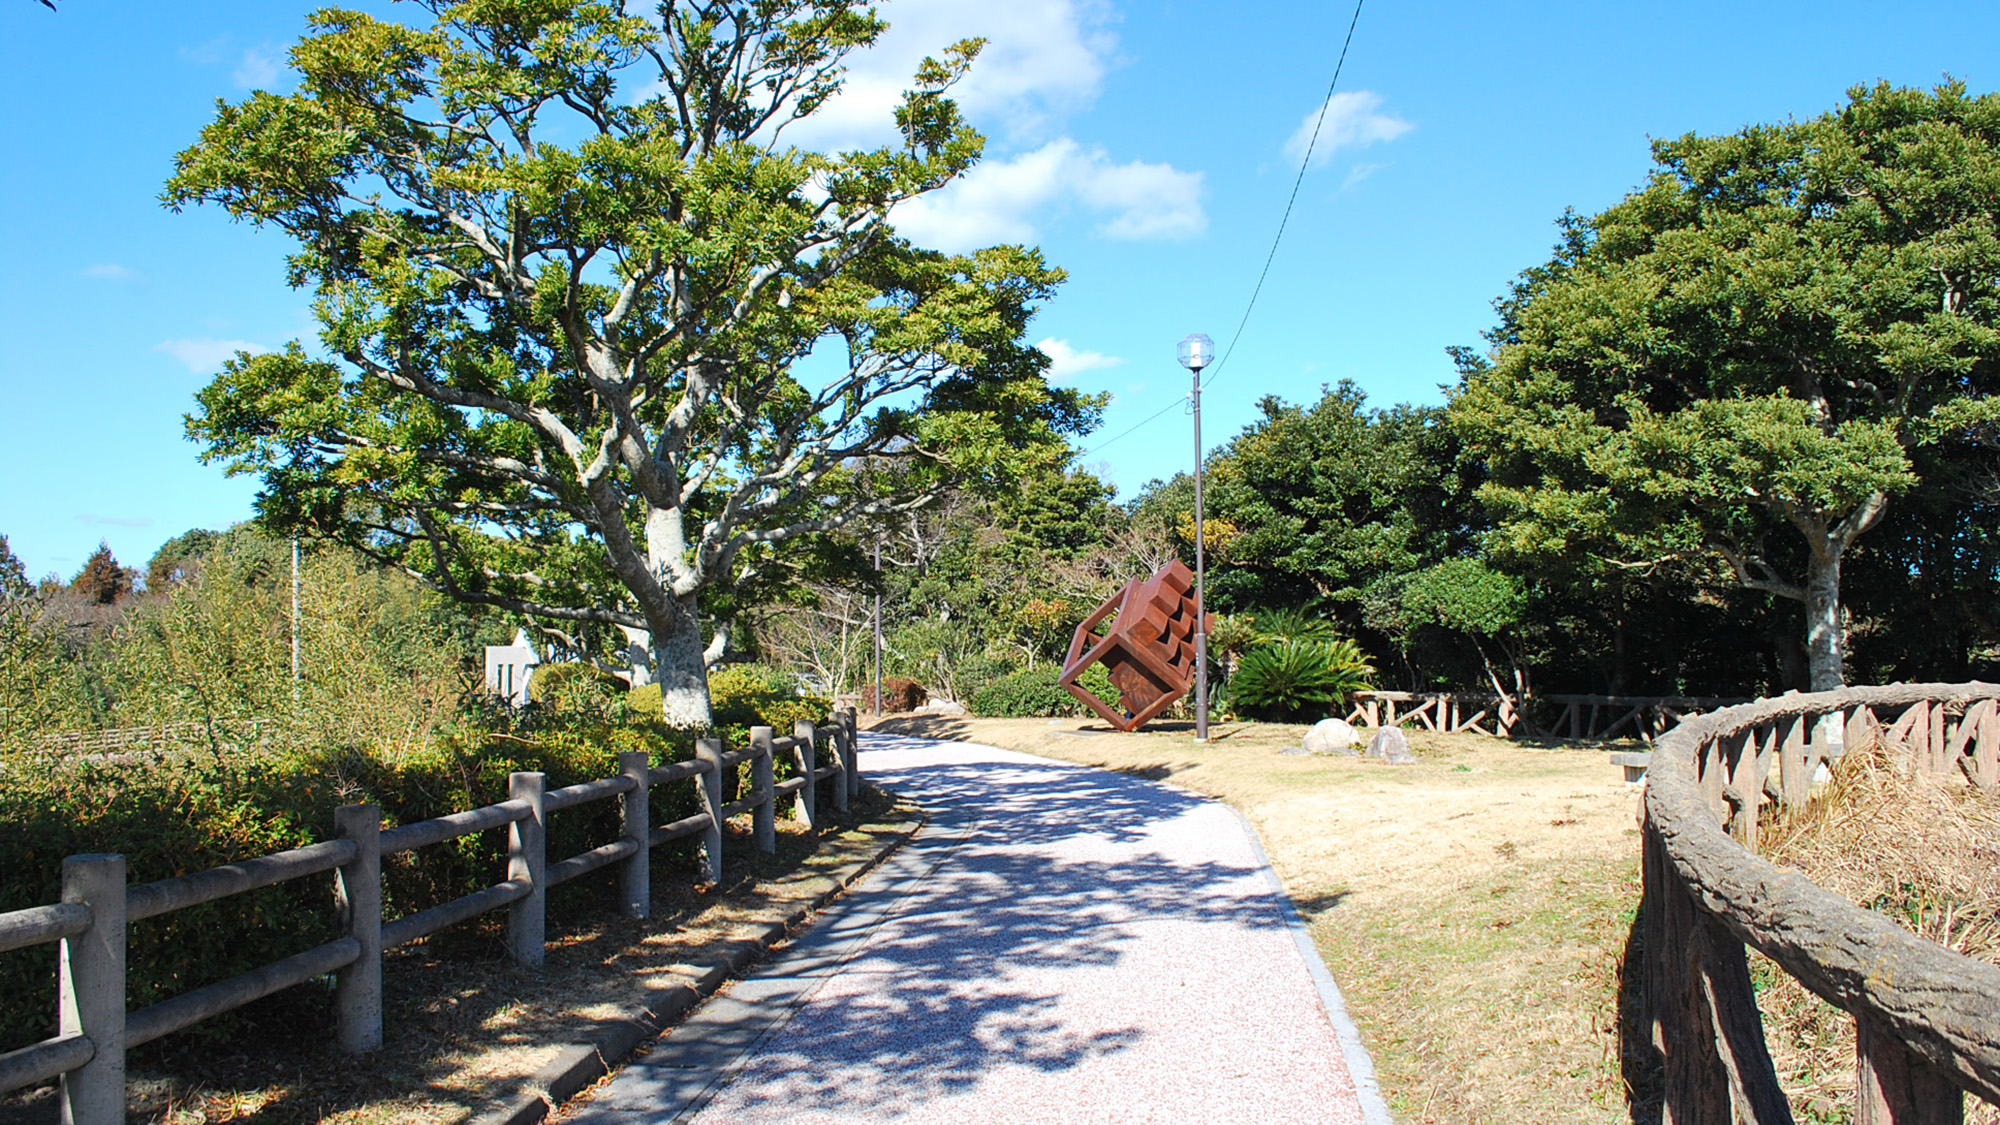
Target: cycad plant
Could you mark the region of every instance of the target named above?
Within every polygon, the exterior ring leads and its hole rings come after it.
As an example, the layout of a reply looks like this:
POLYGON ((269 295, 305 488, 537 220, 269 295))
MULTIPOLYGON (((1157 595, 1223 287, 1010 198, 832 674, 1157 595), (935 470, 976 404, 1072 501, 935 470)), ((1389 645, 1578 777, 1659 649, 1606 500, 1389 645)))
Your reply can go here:
POLYGON ((1286 608, 1257 609, 1252 619, 1260 640, 1268 643, 1291 642, 1335 642, 1337 637, 1331 623, 1323 618, 1312 616, 1298 609, 1286 608))
POLYGON ((1368 689, 1374 669, 1352 640, 1332 638, 1330 629, 1326 630, 1329 639, 1285 640, 1251 649, 1242 656, 1227 688, 1236 710, 1246 715, 1283 721, 1325 714, 1354 691, 1368 689))

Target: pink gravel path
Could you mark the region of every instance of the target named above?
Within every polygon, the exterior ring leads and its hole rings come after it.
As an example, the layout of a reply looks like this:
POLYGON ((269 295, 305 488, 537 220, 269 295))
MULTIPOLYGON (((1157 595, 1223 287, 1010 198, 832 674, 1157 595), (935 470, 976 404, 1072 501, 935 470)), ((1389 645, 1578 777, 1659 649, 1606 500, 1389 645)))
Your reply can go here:
POLYGON ((847 937, 831 922, 815 967, 810 933, 789 970, 784 955, 730 993, 746 1005, 791 986, 786 1013, 744 1047, 725 1082, 683 1108, 641 1096, 643 1078, 602 1104, 618 1120, 671 1121, 690 1109, 702 1125, 883 1121, 903 1123, 1355 1123, 1386 1120, 1373 1098, 1367 1113, 1280 894, 1242 820, 1221 804, 1136 778, 977 745, 871 735, 864 739, 863 775, 932 811, 929 871, 884 874, 871 922, 864 885, 847 937))

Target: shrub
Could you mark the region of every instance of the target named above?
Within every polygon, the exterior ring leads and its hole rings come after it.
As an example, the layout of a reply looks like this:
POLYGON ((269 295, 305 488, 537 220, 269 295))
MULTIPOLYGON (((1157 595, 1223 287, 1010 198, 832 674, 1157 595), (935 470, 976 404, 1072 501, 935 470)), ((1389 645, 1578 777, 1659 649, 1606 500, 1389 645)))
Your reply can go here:
MULTIPOLYGON (((1088 709, 1057 682, 1061 670, 1051 663, 1012 673, 995 681, 974 695, 968 706, 975 714, 985 717, 1065 717, 1087 714, 1088 709)), ((1116 708, 1118 695, 1102 665, 1096 664, 1087 669, 1079 681, 1082 686, 1116 708)))
POLYGON ((884 679, 882 685, 883 707, 876 708, 874 685, 870 684, 863 690, 863 704, 870 709, 890 713, 914 711, 928 700, 928 693, 924 687, 908 677, 892 676, 884 679))
MULTIPOLYGON (((797 720, 825 722, 833 708, 829 698, 801 692, 796 676, 759 665, 733 664, 711 670, 708 677, 713 723, 718 736, 731 748, 746 746, 751 726, 771 725, 777 737, 789 737, 797 720)), ((637 718, 652 719, 662 714, 661 689, 656 682, 631 691, 625 696, 629 712, 637 718)))
POLYGON ((591 664, 579 660, 537 665, 529 679, 528 695, 531 702, 553 710, 586 713, 606 713, 616 699, 627 691, 627 685, 616 676, 591 664))
POLYGON ((982 689, 1022 667, 1024 656, 1017 650, 990 650, 963 659, 953 670, 952 685, 956 693, 951 697, 961 701, 968 700, 982 689))
MULTIPOLYGON (((225 755, 201 750, 173 750, 141 761, 68 760, 6 770, 0 807, 0 912, 59 901, 61 859, 74 853, 113 852, 127 856, 129 882, 147 882, 327 839, 337 804, 378 803, 388 827, 506 800, 509 772, 542 771, 551 789, 612 775, 618 751, 645 749, 654 765, 691 757, 692 739, 656 723, 609 724, 544 716, 498 717, 494 727, 464 727, 398 756, 356 749, 225 755)), ((326 877, 309 877, 135 923, 128 937, 128 1001, 134 1009, 302 951, 335 937, 326 877)), ((506 832, 495 830, 393 857, 384 861, 384 912, 393 919, 504 880, 506 832)), ((22 953, 0 958, 0 1053, 54 1033, 55 1008, 49 954, 22 953)), ((613 800, 558 813, 550 818, 546 847, 554 860, 616 840, 620 812, 613 800)), ((697 805, 691 784, 656 788, 653 809, 661 822, 694 814, 697 805)), ((553 892, 573 904, 602 891, 597 881, 553 892)), ((203 1024, 189 1034, 224 1034, 226 1021, 203 1024)), ((311 1003, 318 993, 297 991, 284 1004, 311 1003)), ((462 931, 432 941, 466 941, 462 931)), ((296 1019, 323 1018, 310 1010, 296 1019)))
POLYGON ((1322 714, 1354 691, 1367 689, 1373 670, 1352 640, 1288 641, 1251 649, 1242 656, 1228 684, 1229 698, 1238 712, 1255 717, 1287 721, 1322 714))

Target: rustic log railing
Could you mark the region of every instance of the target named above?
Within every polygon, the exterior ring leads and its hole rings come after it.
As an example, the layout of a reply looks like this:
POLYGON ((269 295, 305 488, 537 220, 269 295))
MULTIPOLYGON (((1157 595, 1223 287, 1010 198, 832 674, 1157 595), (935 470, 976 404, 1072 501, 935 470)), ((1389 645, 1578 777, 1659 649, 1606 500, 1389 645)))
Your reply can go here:
POLYGON ((545 898, 548 888, 617 864, 622 910, 631 917, 650 915, 651 847, 700 834, 703 878, 712 884, 722 877, 722 825, 730 816, 752 813, 754 847, 774 851, 777 799, 792 794, 795 814, 810 827, 818 822, 817 782, 831 779, 835 809, 844 813, 860 787, 855 713, 848 709, 824 727, 800 720, 789 738, 774 738, 770 727, 752 727, 749 747, 728 752, 717 738, 699 740, 694 760, 650 768, 645 751, 621 752, 615 776, 548 791, 543 773, 511 773, 508 801, 385 830, 377 805, 343 805, 333 813, 338 838, 187 875, 128 887, 123 855, 74 855, 62 861, 62 903, 0 914, 0 952, 59 942, 59 1035, 0 1056, 0 1093, 58 1078, 64 1125, 123 1125, 126 1119, 125 1051, 310 979, 336 974, 336 1043, 355 1054, 382 1046, 382 953, 501 907, 508 909, 508 950, 518 964, 541 966, 545 947, 545 898), (279 883, 332 872, 332 900, 342 937, 312 949, 133 1012, 126 1003, 126 935, 128 923, 279 883), (381 858, 504 826, 509 831, 506 880, 437 906, 392 920, 382 916, 381 858), (615 797, 621 802, 621 836, 611 843, 551 864, 545 854, 545 825, 551 813, 615 797), (692 779, 703 811, 665 825, 655 825, 648 809, 653 786, 692 779), (745 761, 752 764, 751 790, 736 802, 722 802, 723 776, 745 761), (774 784, 773 758, 790 754, 799 773, 774 784))
POLYGON ((2000 789, 2000 684, 1895 685, 1781 697, 1719 711, 1683 722, 1656 742, 1645 799, 1643 928, 1640 934, 1648 1031, 1664 1073, 1664 1118, 1675 1125, 1771 1125, 1794 1120, 1769 1055, 1746 959, 1745 944, 1759 950, 1816 995, 1851 1015, 1857 1023, 1856 1125, 1940 1125, 1962 1121, 1964 1091, 2000 1104, 2000 967, 1953 952, 1755 855, 1759 807, 1796 809, 1807 803, 1819 764, 1880 742, 1906 757, 1909 768, 1936 775, 1962 774, 1982 790, 2000 789))
POLYGON ((1411 725, 1446 733, 1472 732, 1503 737, 1512 737, 1521 720, 1512 697, 1495 694, 1465 693, 1417 693, 1393 691, 1359 691, 1352 694, 1353 706, 1346 720, 1356 727, 1373 727, 1411 725))
POLYGON ((269 719, 238 719, 197 720, 149 726, 61 732, 40 737, 33 746, 41 753, 59 755, 88 754, 107 754, 123 751, 162 749, 176 743, 219 741, 234 743, 259 743, 265 736, 264 728, 269 719))
POLYGON ((1555 694, 1522 698, 1496 693, 1420 693, 1389 691, 1356 691, 1347 721, 1358 727, 1411 725, 1444 733, 1470 732, 1505 737, 1551 738, 1600 741, 1633 737, 1650 743, 1660 734, 1690 715, 1745 702, 1741 699, 1700 697, 1555 694), (1546 725, 1536 721, 1535 712, 1547 713, 1554 711, 1546 725))

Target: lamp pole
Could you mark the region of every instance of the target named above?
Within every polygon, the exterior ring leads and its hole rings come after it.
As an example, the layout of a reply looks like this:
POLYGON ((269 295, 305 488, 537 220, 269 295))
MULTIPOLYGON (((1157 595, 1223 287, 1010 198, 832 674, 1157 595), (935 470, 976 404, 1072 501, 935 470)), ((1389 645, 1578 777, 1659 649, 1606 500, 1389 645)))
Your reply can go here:
POLYGON ((1191 371, 1194 448, 1194 519, 1196 566, 1195 644, 1196 656, 1196 741, 1205 742, 1207 738, 1209 709, 1208 705, 1203 477, 1203 450, 1200 421, 1201 371, 1213 361, 1213 343, 1207 335, 1196 333, 1186 337, 1178 344, 1178 358, 1182 365, 1191 371))
MULTIPOLYGON (((878 721, 883 714, 882 697, 882 657, 883 643, 882 620, 882 596, 879 591, 874 595, 873 618, 874 696, 872 709, 878 721)), ((881 566, 881 542, 879 530, 874 547, 874 564, 879 585, 881 566)))

